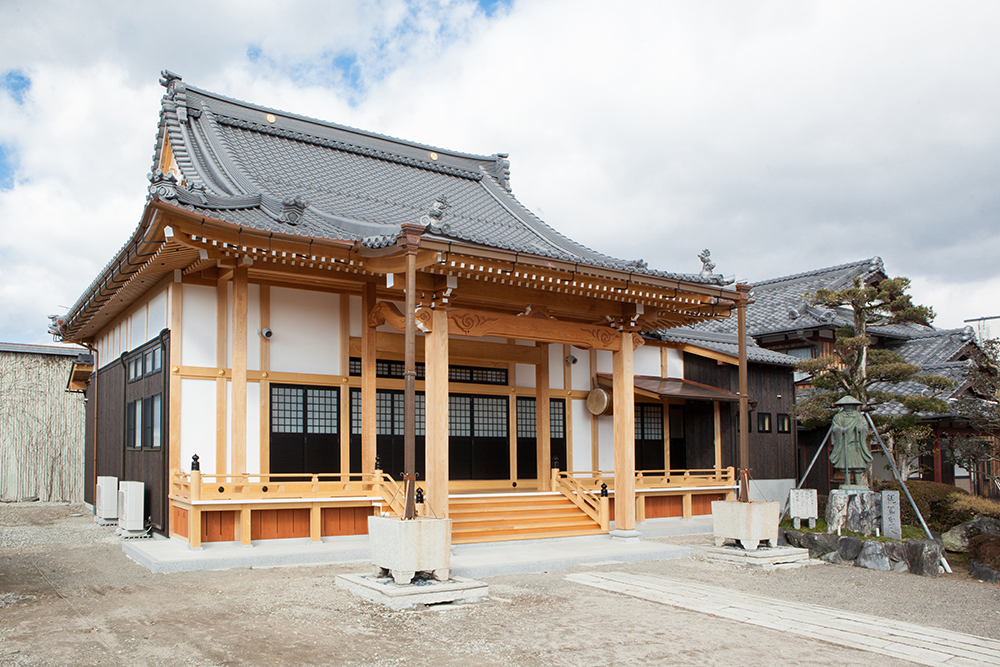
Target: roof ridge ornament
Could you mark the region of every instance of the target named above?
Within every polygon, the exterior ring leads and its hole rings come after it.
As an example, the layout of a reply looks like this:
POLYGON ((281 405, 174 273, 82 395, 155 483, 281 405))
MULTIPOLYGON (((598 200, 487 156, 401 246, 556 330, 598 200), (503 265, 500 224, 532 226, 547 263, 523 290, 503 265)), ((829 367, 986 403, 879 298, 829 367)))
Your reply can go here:
POLYGON ((149 195, 155 197, 166 200, 175 199, 177 195, 178 178, 171 172, 157 169, 151 173, 147 177, 151 184, 148 189, 149 195))
POLYGON ((450 207, 447 198, 444 194, 439 194, 428 210, 426 214, 420 218, 420 223, 426 229, 435 233, 442 233, 447 234, 450 230, 450 226, 446 225, 441 225, 445 210, 450 207))
POLYGON ((511 192, 510 179, 510 162, 507 158, 509 157, 509 153, 497 153, 493 155, 495 161, 493 167, 493 174, 499 183, 507 192, 511 192))
POLYGON ((703 265, 699 275, 703 278, 709 278, 715 275, 713 271, 716 265, 710 258, 710 250, 705 248, 698 256, 703 265))
POLYGON ((182 80, 181 76, 165 69, 161 71, 160 85, 166 88, 167 91, 164 96, 164 105, 166 106, 169 100, 173 102, 177 114, 178 120, 181 124, 187 124, 187 106, 186 85, 182 80))
POLYGON ((300 224, 304 215, 305 209, 309 206, 309 202, 300 195, 292 197, 286 197, 281 204, 281 211, 278 218, 280 222, 294 226, 300 224))

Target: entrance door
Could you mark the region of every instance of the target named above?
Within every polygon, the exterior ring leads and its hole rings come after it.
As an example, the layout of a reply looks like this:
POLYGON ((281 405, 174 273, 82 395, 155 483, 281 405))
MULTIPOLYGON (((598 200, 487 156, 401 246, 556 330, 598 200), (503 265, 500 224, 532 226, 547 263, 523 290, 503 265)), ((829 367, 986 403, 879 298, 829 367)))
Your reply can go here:
POLYGON ((339 388, 298 386, 272 384, 271 388, 270 405, 270 473, 340 473, 339 418, 339 388))
POLYGON ((665 466, 663 420, 663 405, 639 403, 635 405, 635 470, 663 470, 665 466))
MULTIPOLYGON (((381 470, 398 480, 402 478, 404 469, 405 443, 405 396, 403 391, 379 389, 376 393, 376 452, 381 470)), ((361 452, 361 389, 351 389, 351 427, 350 448, 351 472, 360 473, 362 469, 361 452)), ((415 394, 415 467, 418 483, 424 479, 425 471, 425 399, 423 391, 415 394)))
POLYGON ((509 452, 508 397, 451 394, 449 398, 449 475, 451 480, 478 480, 509 479, 510 469, 509 452))
MULTIPOLYGON (((531 397, 517 397, 517 475, 520 480, 537 479, 537 459, 536 455, 537 439, 537 426, 536 399, 531 397)), ((557 460, 560 470, 566 470, 568 465, 566 453, 565 399, 550 399, 550 451, 551 457, 550 466, 556 467, 557 460)))

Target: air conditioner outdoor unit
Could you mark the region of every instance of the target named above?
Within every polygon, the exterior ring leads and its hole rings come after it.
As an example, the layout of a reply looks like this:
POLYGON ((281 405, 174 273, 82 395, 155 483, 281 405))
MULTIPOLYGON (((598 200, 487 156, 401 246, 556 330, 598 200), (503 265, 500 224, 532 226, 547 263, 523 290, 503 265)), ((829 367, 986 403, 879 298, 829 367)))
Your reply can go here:
POLYGON ((95 522, 106 525, 117 522, 118 514, 117 500, 118 484, 118 478, 111 476, 98 476, 95 501, 95 522))
POLYGON ((133 533, 143 533, 145 528, 144 521, 144 482, 124 481, 119 483, 118 500, 118 520, 119 532, 124 534, 133 533))

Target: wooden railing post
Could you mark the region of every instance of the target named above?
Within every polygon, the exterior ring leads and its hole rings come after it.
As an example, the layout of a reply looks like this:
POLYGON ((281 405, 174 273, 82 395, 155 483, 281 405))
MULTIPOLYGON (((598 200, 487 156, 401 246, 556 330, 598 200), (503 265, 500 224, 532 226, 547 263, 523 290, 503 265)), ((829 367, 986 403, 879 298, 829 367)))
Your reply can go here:
POLYGON ((608 531, 610 526, 610 502, 606 484, 602 484, 600 495, 600 523, 602 531, 608 531))
POLYGON ((558 468, 552 468, 550 473, 551 481, 551 490, 558 490, 559 470, 558 468))

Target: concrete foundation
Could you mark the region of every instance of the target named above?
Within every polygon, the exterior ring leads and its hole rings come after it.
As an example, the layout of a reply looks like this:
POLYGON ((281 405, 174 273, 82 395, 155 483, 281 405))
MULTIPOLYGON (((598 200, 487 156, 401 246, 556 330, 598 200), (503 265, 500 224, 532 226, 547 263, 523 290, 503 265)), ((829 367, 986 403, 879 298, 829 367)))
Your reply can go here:
POLYGON ((810 559, 808 549, 788 547, 765 548, 748 551, 738 547, 692 546, 692 556, 707 561, 728 563, 758 569, 768 570, 799 567, 820 562, 810 559))
POLYGON ((390 577, 379 578, 357 574, 349 574, 336 576, 336 585, 353 594, 386 607, 395 611, 418 608, 424 606, 449 603, 472 603, 488 600, 488 585, 482 582, 458 577, 442 582, 431 579, 418 579, 409 584, 399 585, 390 577))

